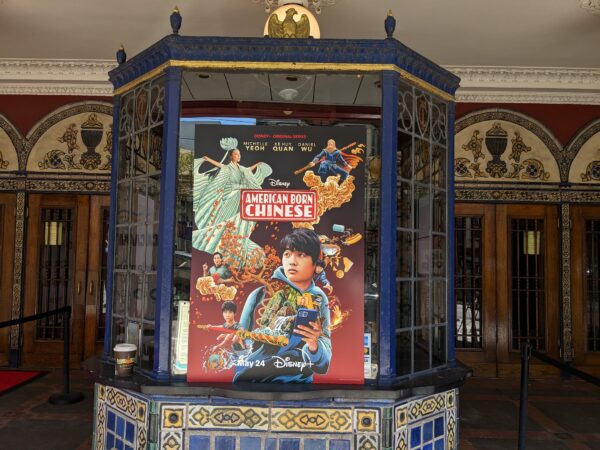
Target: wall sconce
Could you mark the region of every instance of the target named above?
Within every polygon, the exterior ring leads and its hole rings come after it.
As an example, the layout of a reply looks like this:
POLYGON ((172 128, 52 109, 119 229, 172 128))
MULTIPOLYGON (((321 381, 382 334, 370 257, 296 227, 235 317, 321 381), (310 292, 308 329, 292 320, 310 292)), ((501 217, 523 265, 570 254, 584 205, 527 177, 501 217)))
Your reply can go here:
POLYGON ((541 231, 525 231, 523 234, 523 254, 528 255, 539 255, 540 253, 541 231))
POLYGON ((63 239, 63 222, 50 221, 45 223, 45 232, 44 230, 45 241, 44 242, 46 246, 61 246, 63 239))

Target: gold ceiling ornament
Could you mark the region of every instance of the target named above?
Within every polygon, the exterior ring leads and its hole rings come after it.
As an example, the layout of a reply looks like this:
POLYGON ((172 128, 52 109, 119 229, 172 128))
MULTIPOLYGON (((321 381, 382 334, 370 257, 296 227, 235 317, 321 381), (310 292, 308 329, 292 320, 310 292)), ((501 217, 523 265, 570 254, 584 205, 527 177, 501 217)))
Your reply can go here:
POLYGON ((600 0, 580 0, 580 6, 588 12, 594 14, 600 14, 600 0))
POLYGON ((263 4, 265 8, 265 12, 269 13, 275 10, 281 6, 288 4, 293 4, 300 5, 306 8, 313 10, 316 14, 320 14, 322 11, 322 7, 327 7, 332 6, 336 4, 337 0, 253 0, 254 3, 259 3, 263 4))
POLYGON ((320 38, 320 29, 315 17, 308 9, 303 6, 296 4, 286 4, 276 9, 269 17, 264 27, 263 34, 271 38, 307 38, 311 37, 316 39, 320 38))

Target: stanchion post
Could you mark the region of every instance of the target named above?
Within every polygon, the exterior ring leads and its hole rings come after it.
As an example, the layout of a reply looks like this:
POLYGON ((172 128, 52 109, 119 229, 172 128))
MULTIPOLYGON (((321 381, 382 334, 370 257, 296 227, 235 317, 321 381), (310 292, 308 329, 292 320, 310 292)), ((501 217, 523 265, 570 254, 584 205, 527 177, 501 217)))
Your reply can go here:
POLYGON ((69 353, 70 347, 70 328, 71 308, 67 308, 65 312, 63 317, 64 323, 64 337, 63 335, 64 349, 63 380, 64 385, 63 392, 65 394, 69 394, 70 390, 70 357, 69 353))
POLYGON ((526 428, 527 414, 528 392, 529 361, 531 356, 531 347, 529 343, 525 343, 522 347, 521 352, 521 364, 520 399, 519 424, 518 447, 519 450, 524 450, 526 447, 526 428))
POLYGON ((63 328, 64 332, 63 339, 64 344, 63 379, 63 393, 59 394, 54 394, 49 397, 48 402, 57 405, 63 405, 77 403, 83 400, 84 396, 83 393, 78 392, 70 393, 70 328, 71 308, 67 307, 64 312, 63 317, 63 328))

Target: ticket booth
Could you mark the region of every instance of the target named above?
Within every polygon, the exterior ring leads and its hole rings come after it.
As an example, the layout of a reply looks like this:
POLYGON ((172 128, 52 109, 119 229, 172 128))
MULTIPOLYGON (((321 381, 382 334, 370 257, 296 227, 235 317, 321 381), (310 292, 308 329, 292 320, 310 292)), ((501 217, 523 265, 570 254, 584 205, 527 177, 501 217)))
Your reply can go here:
POLYGON ((457 396, 468 371, 455 365, 453 342, 453 259, 447 256, 453 245, 453 98, 459 79, 393 38, 395 19, 389 14, 380 40, 345 40, 273 37, 253 38, 179 36, 181 17, 177 11, 170 17, 174 32, 127 61, 123 51, 118 52, 119 66, 109 74, 114 87, 113 160, 107 292, 109 296, 104 355, 85 363, 95 380, 95 449, 457 449, 457 396), (115 376, 115 344, 135 344, 133 376, 115 376))

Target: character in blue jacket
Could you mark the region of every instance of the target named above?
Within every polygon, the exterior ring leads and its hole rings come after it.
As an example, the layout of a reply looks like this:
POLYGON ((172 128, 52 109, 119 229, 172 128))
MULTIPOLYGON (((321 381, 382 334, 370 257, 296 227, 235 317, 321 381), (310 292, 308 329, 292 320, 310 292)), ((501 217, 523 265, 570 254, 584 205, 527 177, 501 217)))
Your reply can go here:
POLYGON ((319 167, 317 172, 323 182, 325 182, 328 176, 333 175, 340 175, 340 182, 343 182, 348 177, 351 167, 344 158, 341 151, 337 149, 335 140, 329 139, 327 142, 327 147, 314 157, 310 164, 311 168, 312 167, 319 163, 319 167))
POLYGON ((260 316, 255 321, 255 313, 265 296, 265 287, 258 288, 249 295, 245 303, 240 319, 240 328, 262 334, 273 336, 286 336, 290 341, 284 348, 260 342, 254 342, 253 352, 247 357, 237 361, 233 382, 287 382, 312 383, 314 373, 323 374, 327 373, 332 355, 330 331, 330 315, 327 295, 312 282, 316 266, 321 254, 319 238, 315 231, 304 229, 296 229, 291 233, 285 236, 280 243, 282 266, 275 270, 272 280, 277 289, 266 305, 260 316), (294 328, 298 308, 317 309, 317 319, 306 324, 294 328))
POLYGON ((315 271, 313 278, 315 285, 317 285, 317 283, 321 283, 323 289, 327 290, 328 295, 331 295, 333 291, 333 288, 326 276, 325 269, 326 265, 324 260, 321 259, 317 261, 315 271))

